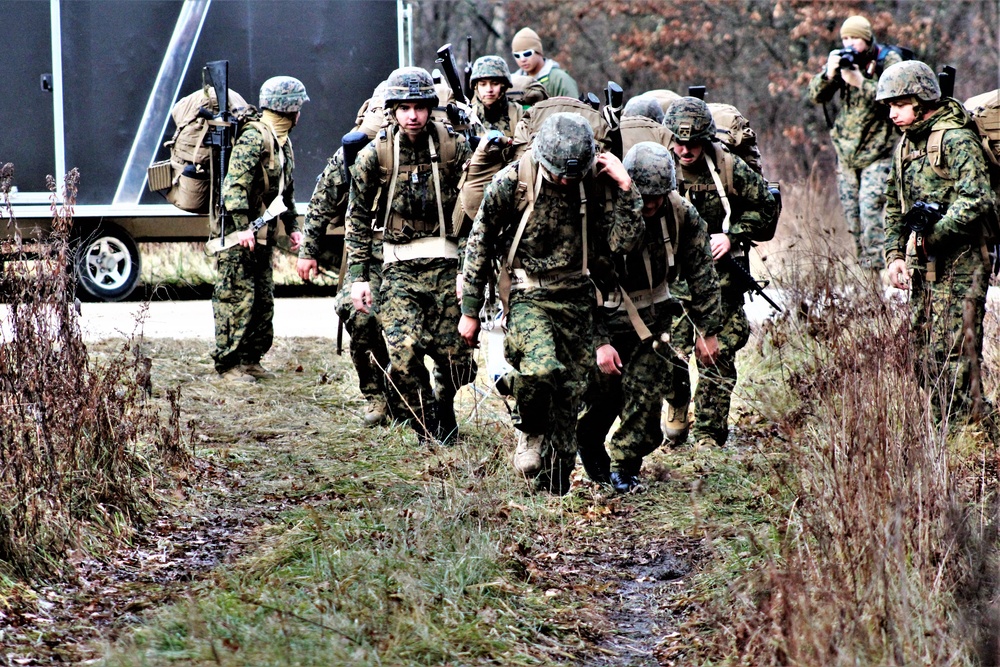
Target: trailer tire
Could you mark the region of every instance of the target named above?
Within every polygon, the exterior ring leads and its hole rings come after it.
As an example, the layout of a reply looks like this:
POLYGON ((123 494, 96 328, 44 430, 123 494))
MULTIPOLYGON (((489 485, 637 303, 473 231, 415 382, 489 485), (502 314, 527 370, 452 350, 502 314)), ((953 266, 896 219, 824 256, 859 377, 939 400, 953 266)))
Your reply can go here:
POLYGON ((88 295, 100 301, 119 301, 125 299, 135 288, 139 281, 141 265, 138 246, 130 234, 117 224, 104 222, 90 228, 86 228, 80 236, 75 254, 74 268, 78 285, 88 295))

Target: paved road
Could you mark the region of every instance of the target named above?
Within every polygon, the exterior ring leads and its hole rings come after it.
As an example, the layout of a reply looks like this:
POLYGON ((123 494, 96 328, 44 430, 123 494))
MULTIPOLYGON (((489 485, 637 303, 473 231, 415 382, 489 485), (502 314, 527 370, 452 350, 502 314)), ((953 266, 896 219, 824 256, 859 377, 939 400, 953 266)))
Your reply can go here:
MULTIPOLYGON (((155 301, 148 304, 136 302, 104 303, 82 303, 80 321, 85 340, 94 341, 112 338, 124 338, 141 329, 146 338, 214 339, 214 329, 211 302, 207 300, 192 301, 155 301)), ((334 310, 334 297, 322 298, 292 298, 275 300, 274 328, 276 337, 313 337, 336 338, 337 320, 334 310)))

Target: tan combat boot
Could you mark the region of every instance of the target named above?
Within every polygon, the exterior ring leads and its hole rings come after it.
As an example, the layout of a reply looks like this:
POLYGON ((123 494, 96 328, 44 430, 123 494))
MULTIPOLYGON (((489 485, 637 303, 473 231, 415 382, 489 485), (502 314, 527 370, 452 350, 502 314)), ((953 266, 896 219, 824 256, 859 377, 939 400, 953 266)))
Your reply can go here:
POLYGON ((687 439, 689 428, 688 416, 689 402, 677 407, 667 401, 665 421, 663 426, 664 436, 671 449, 681 446, 687 439))
POLYGON ((385 400, 379 396, 367 399, 366 409, 363 418, 366 426, 373 427, 386 421, 388 414, 388 408, 385 400))
POLYGON ((235 366, 219 374, 221 379, 228 382, 254 383, 256 382, 256 378, 245 372, 241 366, 235 366))
POLYGON ((544 435, 530 435, 518 430, 517 446, 513 458, 513 465, 515 469, 527 477, 534 477, 542 469, 542 446, 544 439, 544 435))
POLYGON ((266 369, 259 363, 252 364, 244 364, 242 367, 242 372, 259 380, 267 380, 274 379, 276 375, 266 369))

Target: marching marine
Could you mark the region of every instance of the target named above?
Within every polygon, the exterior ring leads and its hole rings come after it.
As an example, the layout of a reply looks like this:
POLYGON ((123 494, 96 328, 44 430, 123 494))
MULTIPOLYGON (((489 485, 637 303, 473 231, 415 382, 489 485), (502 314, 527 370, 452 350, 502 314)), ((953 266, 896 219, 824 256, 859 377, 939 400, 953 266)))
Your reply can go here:
MULTIPOLYGON (((750 328, 744 309, 744 289, 736 273, 741 268, 748 269, 746 252, 753 242, 766 241, 773 237, 777 220, 777 206, 765 180, 741 159, 728 151, 718 140, 712 114, 704 101, 693 97, 683 97, 670 104, 663 123, 673 135, 671 148, 676 158, 678 191, 693 204, 708 225, 711 249, 719 279, 722 301, 722 327, 718 334, 719 356, 713 364, 699 364, 699 378, 695 400, 696 416, 692 434, 698 447, 724 446, 729 434, 728 419, 732 393, 737 381, 736 354, 749 340, 750 328)), ((667 431, 676 446, 685 440, 690 385, 679 386, 675 383, 675 395, 667 404, 667 431)), ((679 295, 686 296, 682 285, 674 285, 679 295)), ((674 376, 683 382, 682 373, 674 376)))
POLYGON ((450 227, 462 165, 471 153, 466 140, 444 124, 430 120, 431 111, 439 102, 430 73, 420 68, 399 68, 389 76, 384 99, 392 123, 359 153, 353 170, 346 235, 352 303, 365 314, 375 309, 384 329, 390 361, 390 381, 422 442, 449 441, 458 433, 453 401, 459 387, 474 380, 476 368, 471 349, 463 343, 453 325, 460 312, 456 291, 459 258, 456 231, 450 227), (376 294, 372 287, 373 266, 380 261, 373 252, 378 235, 383 241, 382 283, 376 294), (437 391, 432 388, 424 357, 434 360, 437 391))
POLYGON ((468 241, 464 271, 464 293, 459 331, 470 348, 476 344, 491 259, 500 257, 511 279, 504 345, 505 357, 516 371, 508 376, 508 389, 516 401, 512 419, 519 435, 513 466, 539 489, 561 494, 567 492, 577 453, 576 420, 594 360, 593 325, 595 294, 589 268, 601 257, 629 251, 640 241, 643 231, 640 196, 620 161, 610 153, 598 153, 591 124, 575 113, 554 113, 541 124, 530 150, 520 159, 501 170, 487 187, 468 241))

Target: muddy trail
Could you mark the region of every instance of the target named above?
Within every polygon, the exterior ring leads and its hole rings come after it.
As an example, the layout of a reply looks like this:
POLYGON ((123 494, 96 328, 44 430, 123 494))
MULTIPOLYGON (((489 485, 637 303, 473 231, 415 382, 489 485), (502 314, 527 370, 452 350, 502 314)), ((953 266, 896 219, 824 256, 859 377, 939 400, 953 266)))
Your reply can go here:
MULTIPOLYGON (((187 350, 175 342, 156 342, 152 351, 160 356, 153 377, 159 387, 179 382, 183 386, 184 414, 195 455, 189 467, 159 476, 159 512, 114 550, 76 550, 68 559, 76 573, 69 581, 17 587, 0 608, 0 665, 93 664, 100 661, 108 647, 164 605, 179 602, 268 548, 269 542, 289 528, 285 516, 292 510, 329 504, 331 478, 351 473, 340 463, 320 459, 313 450, 300 446, 302 435, 315 427, 308 417, 292 416, 292 425, 251 416, 237 421, 226 410, 236 401, 214 384, 206 361, 193 361, 208 350, 187 350)), ((582 601, 572 621, 576 642, 567 653, 565 634, 548 637, 542 628, 538 642, 552 642, 552 655, 563 656, 566 664, 605 665, 612 667, 682 664, 690 643, 682 627, 694 607, 691 578, 711 558, 700 530, 669 531, 669 518, 657 517, 661 504, 676 504, 690 493, 691 479, 654 470, 646 492, 622 497, 597 488, 578 473, 574 493, 593 499, 571 516, 580 528, 534 534, 531 549, 514 543, 506 554, 520 578, 552 595, 582 601)), ((346 359, 330 370, 330 378, 347 378, 346 359)), ((272 401, 263 396, 244 400, 263 411, 272 401)), ((360 404, 342 406, 349 421, 360 404)), ((294 381, 295 356, 285 364, 294 381)))

